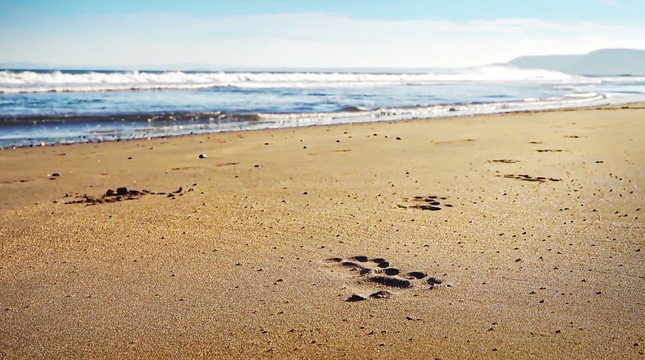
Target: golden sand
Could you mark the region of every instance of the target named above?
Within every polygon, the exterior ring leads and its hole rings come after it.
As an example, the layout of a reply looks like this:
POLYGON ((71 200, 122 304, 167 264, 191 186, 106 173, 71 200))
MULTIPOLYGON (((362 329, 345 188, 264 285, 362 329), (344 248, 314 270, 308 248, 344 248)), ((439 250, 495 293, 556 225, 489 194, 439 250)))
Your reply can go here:
POLYGON ((204 135, 146 140, 0 150, 0 358, 322 358, 381 359, 526 358, 645 358, 645 106, 636 104, 627 106, 387 123, 375 123, 204 135))

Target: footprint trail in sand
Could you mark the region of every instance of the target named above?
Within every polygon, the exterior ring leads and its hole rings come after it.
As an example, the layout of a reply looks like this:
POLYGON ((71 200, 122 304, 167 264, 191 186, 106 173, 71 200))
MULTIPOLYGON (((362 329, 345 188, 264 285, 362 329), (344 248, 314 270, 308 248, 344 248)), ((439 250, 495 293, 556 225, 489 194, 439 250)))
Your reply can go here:
POLYGON ((389 298, 395 294, 390 291, 418 288, 429 290, 444 282, 421 271, 402 272, 399 268, 393 267, 391 263, 383 258, 376 257, 372 258, 362 255, 345 258, 336 257, 327 259, 327 262, 345 269, 352 275, 357 283, 373 285, 368 296, 354 294, 344 300, 347 302, 354 302, 366 300, 369 298, 376 299, 384 299, 389 298))

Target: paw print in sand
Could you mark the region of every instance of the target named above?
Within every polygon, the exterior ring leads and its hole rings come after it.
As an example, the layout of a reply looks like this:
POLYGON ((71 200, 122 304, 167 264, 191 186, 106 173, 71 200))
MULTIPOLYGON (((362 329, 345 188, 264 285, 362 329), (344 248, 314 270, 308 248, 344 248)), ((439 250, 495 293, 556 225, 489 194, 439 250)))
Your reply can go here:
POLYGON ((357 281, 361 284, 367 284, 376 286, 378 288, 371 288, 369 296, 364 296, 355 294, 344 300, 347 302, 353 302, 367 300, 368 298, 377 299, 389 298, 394 294, 388 290, 405 290, 414 288, 431 289, 438 285, 442 284, 442 280, 430 276, 426 273, 421 271, 402 272, 401 270, 391 265, 390 262, 382 258, 369 258, 366 256, 355 256, 344 259, 339 257, 327 259, 327 261, 337 265, 356 275, 357 281))
POLYGON ((185 189, 181 186, 176 190, 172 192, 153 192, 149 190, 137 190, 129 189, 125 186, 119 187, 115 190, 109 189, 101 196, 92 196, 85 194, 81 195, 77 194, 75 195, 65 194, 65 198, 75 197, 76 199, 65 202, 65 204, 80 204, 93 205, 118 202, 126 200, 136 200, 148 195, 162 195, 172 200, 177 196, 178 197, 182 196, 186 193, 194 191, 194 187, 196 187, 198 183, 194 183, 192 186, 185 189))
POLYGON ((402 200, 410 205, 404 205, 398 204, 397 206, 400 208, 433 211, 437 211, 442 210, 441 206, 448 207, 452 207, 452 204, 442 203, 442 201, 447 200, 447 198, 433 195, 426 196, 415 196, 412 198, 403 198, 402 200))
POLYGON ((533 177, 526 174, 517 175, 511 174, 507 174, 505 175, 497 175, 497 177, 501 177, 511 179, 533 182, 538 182, 542 183, 543 182, 550 181, 555 182, 562 181, 562 179, 554 178, 549 178, 540 176, 536 177, 533 177))

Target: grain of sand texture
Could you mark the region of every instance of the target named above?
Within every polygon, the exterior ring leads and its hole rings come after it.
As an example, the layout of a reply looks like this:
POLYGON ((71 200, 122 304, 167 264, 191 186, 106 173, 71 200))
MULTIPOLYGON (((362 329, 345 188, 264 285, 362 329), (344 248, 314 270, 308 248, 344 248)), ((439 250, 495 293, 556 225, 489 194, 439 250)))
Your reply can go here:
POLYGON ((289 358, 413 359, 500 358, 645 359, 645 105, 635 105, 391 123, 376 123, 205 135, 132 141, 0 150, 0 358, 207 358, 218 359, 289 358))

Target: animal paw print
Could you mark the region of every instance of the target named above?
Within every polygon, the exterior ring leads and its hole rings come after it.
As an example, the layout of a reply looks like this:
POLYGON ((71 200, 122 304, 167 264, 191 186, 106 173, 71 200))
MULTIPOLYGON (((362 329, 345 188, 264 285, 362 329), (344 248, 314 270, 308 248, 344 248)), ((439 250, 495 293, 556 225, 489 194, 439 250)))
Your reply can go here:
MULTIPOLYGON (((115 190, 109 188, 102 196, 92 196, 85 194, 82 195, 76 194, 76 200, 67 201, 65 204, 79 204, 83 203, 87 205, 93 205, 117 202, 127 200, 136 200, 148 195, 164 195, 172 200, 177 196, 183 196, 185 193, 194 191, 194 187, 196 187, 198 183, 194 183, 192 186, 185 189, 181 185, 176 191, 165 193, 167 192, 153 192, 149 190, 137 190, 129 189, 126 187, 119 187, 115 190)), ((65 198, 73 197, 74 195, 65 194, 65 198)))
POLYGON ((505 175, 496 175, 499 177, 524 181, 535 182, 543 182, 550 181, 555 182, 562 181, 562 179, 553 178, 541 177, 543 176, 533 177, 526 174, 517 175, 511 174, 507 174, 505 175))
POLYGON ((442 210, 441 206, 448 207, 453 207, 453 204, 443 204, 440 202, 448 199, 445 197, 441 197, 433 195, 426 196, 415 196, 412 198, 403 198, 403 201, 413 204, 409 205, 398 205, 399 208, 410 209, 422 210, 433 211, 437 211, 442 210))
POLYGON ((509 159, 493 159, 495 160, 490 160, 487 162, 492 163, 501 163, 508 164, 515 163, 519 162, 519 160, 509 159))
MULTIPOLYGON (((355 274, 360 282, 364 282, 392 290, 401 289, 409 289, 422 286, 427 289, 432 289, 436 286, 442 284, 442 280, 430 276, 426 273, 421 271, 413 271, 405 273, 399 269, 392 266, 390 262, 382 258, 370 258, 366 256, 355 256, 345 259, 337 257, 328 259, 327 260, 340 266, 355 274)), ((394 294, 387 290, 377 290, 373 289, 369 296, 364 296, 355 294, 344 300, 347 302, 354 302, 366 300, 369 298, 376 299, 385 299, 390 297, 394 294)))

